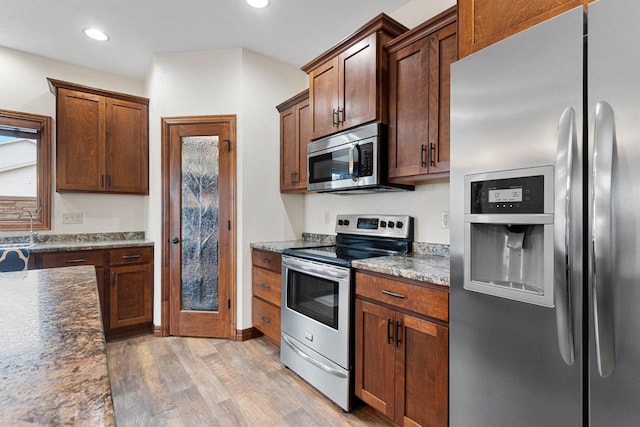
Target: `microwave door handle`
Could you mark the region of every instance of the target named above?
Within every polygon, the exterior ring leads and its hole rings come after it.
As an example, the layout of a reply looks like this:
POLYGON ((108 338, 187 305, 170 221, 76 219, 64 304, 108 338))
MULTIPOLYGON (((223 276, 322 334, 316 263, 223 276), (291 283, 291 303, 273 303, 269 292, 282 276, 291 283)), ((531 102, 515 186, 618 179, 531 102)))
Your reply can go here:
POLYGON ((360 154, 360 150, 359 145, 356 143, 351 146, 349 153, 349 174, 353 181, 357 181, 360 175, 359 170, 359 166, 357 171, 355 170, 355 166, 354 153, 357 149, 358 160, 358 164, 359 164, 360 154))
POLYGON ((350 176, 354 179, 354 156, 353 156, 355 148, 355 144, 354 146, 350 147, 348 157, 348 163, 349 169, 348 171, 350 176))

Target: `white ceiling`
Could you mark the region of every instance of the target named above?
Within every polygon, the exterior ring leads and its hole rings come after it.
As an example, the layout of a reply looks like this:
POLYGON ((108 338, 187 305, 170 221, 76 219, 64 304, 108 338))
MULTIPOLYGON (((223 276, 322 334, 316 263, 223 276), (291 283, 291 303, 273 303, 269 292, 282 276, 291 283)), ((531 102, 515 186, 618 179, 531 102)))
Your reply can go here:
POLYGON ((147 71, 154 53, 232 48, 245 48, 299 67, 317 56, 347 36, 382 11, 390 15, 409 0, 270 0, 270 6, 264 9, 253 9, 241 0, 0 0, 0 45, 50 58, 127 76, 141 80, 147 71), (108 33, 111 38, 107 43, 100 43, 84 37, 82 30, 88 27, 97 27, 108 33))

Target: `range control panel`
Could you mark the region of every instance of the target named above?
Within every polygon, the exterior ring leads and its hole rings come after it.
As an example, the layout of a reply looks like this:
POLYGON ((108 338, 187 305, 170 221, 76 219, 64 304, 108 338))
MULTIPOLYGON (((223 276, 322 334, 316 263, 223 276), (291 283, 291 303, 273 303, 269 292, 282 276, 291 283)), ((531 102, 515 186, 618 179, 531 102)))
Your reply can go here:
POLYGON ((471 183, 471 214, 485 214, 490 213, 509 214, 513 213, 522 214, 533 214, 544 213, 544 175, 537 176, 517 177, 512 178, 477 181, 471 183))
POLYGON ((402 238, 412 238, 414 221, 413 217, 408 216, 388 215, 338 215, 336 221, 336 233, 356 234, 385 237, 402 238))

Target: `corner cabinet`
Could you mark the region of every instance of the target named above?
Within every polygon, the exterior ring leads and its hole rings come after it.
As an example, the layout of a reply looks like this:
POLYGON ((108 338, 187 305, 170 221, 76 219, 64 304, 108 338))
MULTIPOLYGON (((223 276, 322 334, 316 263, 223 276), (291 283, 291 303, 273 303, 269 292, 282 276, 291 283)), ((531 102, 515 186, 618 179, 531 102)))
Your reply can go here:
POLYGON ((127 247, 125 248, 64 251, 33 254, 33 261, 32 268, 52 268, 83 265, 94 265, 96 272, 96 278, 101 310, 104 332, 107 340, 114 338, 124 337, 152 331, 153 281, 153 247, 127 247))
POLYGON ((417 182, 448 175, 450 165, 450 66, 457 58, 457 44, 456 27, 457 13, 455 6, 391 41, 385 47, 388 53, 389 71, 389 164, 388 175, 391 182, 417 182))
POLYGON ((311 138, 316 139, 369 122, 378 121, 386 123, 387 119, 386 102, 386 59, 382 47, 388 41, 407 31, 406 27, 384 14, 380 14, 342 42, 302 67, 309 75, 309 97, 311 121, 311 138))
POLYGON ((148 176, 149 151, 148 144, 148 99, 79 85, 48 78, 50 89, 56 96, 56 191, 97 192, 128 194, 149 194, 148 176))
POLYGON ((398 425, 444 427, 448 425, 448 290, 442 290, 440 286, 393 278, 379 274, 356 271, 355 330, 355 394, 366 403, 392 420, 398 425))
POLYGON ((483 48, 578 6, 586 6, 594 0, 538 0, 534 1, 526 0, 458 0, 459 16, 459 50, 460 58, 465 57, 483 48))
POLYGON ((307 188, 307 146, 311 139, 311 132, 309 98, 309 91, 305 90, 277 106, 280 116, 280 192, 304 192, 307 188))
POLYGON ((281 312, 281 254, 257 249, 252 249, 252 319, 253 327, 259 331, 276 344, 280 346, 281 326, 280 318, 281 312))

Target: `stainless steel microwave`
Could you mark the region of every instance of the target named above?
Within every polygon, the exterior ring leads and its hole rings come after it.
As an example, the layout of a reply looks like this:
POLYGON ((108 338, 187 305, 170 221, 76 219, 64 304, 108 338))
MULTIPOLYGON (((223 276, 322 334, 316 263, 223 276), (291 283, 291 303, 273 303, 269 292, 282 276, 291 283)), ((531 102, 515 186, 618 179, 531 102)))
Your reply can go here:
POLYGON ((379 123, 373 123, 310 142, 307 147, 308 182, 307 187, 308 191, 321 192, 362 193, 369 193, 383 191, 391 191, 414 190, 412 185, 393 184, 387 183, 387 148, 386 127, 379 123))

